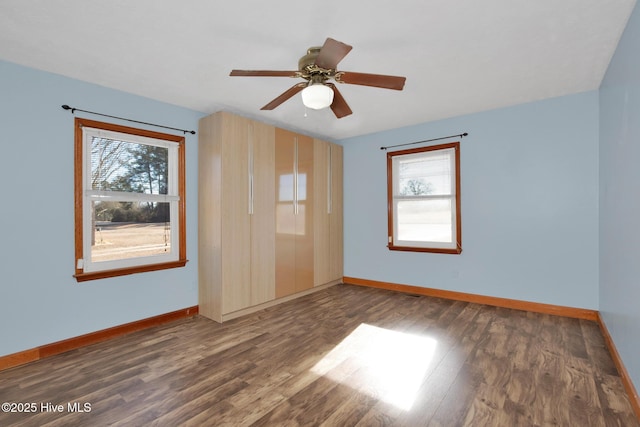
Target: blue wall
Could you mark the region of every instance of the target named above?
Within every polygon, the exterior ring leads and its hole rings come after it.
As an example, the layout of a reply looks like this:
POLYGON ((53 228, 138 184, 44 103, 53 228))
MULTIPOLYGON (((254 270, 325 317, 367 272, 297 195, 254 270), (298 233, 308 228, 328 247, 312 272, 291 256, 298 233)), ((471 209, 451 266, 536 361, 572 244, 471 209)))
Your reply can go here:
POLYGON ((343 140, 345 161, 345 276, 588 309, 598 309, 598 93, 594 91, 568 96, 343 140), (379 147, 456 134, 468 132, 469 136, 461 140, 462 254, 453 255, 389 251, 387 247, 386 154, 379 147))
POLYGON ((637 389, 640 384, 640 206, 640 54, 640 9, 636 5, 603 81, 600 92, 600 312, 624 363, 637 389))
MULTIPOLYGON (((79 108, 176 127, 196 130, 200 113, 5 62, 0 61, 0 125, 2 156, 0 175, 3 191, 0 213, 2 252, 0 259, 0 356, 87 333, 191 306, 197 304, 197 135, 188 135, 186 140, 187 228, 187 256, 190 262, 183 268, 77 283, 74 278, 74 204, 73 196, 74 146, 73 116, 59 107, 64 103, 79 108)), ((83 115, 97 120, 101 117, 83 115)))

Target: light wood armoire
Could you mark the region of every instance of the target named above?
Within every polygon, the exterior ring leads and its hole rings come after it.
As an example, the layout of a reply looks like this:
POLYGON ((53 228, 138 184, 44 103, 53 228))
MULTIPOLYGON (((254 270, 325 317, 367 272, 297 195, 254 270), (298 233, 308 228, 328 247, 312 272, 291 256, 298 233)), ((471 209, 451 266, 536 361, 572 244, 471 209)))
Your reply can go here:
POLYGON ((198 224, 199 313, 220 322, 342 282, 343 273, 342 228, 342 146, 275 127, 226 112, 220 112, 201 119, 199 124, 198 179, 199 220, 198 224))

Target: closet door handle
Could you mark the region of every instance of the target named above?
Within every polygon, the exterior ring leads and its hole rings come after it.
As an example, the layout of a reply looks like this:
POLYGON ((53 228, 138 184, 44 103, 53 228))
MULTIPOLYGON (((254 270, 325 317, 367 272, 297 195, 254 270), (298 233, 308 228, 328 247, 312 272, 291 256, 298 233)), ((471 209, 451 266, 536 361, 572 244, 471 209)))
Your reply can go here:
POLYGON ((332 148, 331 144, 328 144, 327 148, 328 156, 327 181, 327 188, 328 186, 327 195, 327 213, 330 214, 332 213, 332 148))
POLYGON ((294 191, 294 213, 296 216, 299 212, 298 199, 299 195, 298 188, 299 184, 298 177, 298 139, 296 136, 294 139, 294 175, 293 179, 294 191))
POLYGON ((253 216, 254 210, 254 154, 253 147, 252 128, 250 125, 249 130, 248 153, 248 214, 253 216))

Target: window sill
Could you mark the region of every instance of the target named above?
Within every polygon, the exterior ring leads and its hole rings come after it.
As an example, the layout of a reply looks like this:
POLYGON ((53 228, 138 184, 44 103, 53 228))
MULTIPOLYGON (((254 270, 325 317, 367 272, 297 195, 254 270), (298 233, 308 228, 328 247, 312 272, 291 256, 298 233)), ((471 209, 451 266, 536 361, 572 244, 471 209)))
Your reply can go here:
POLYGON ((175 268, 184 267, 189 260, 182 260, 164 263, 143 265, 139 266, 119 269, 108 270, 92 272, 77 272, 74 276, 77 281, 80 282, 120 276, 144 272, 154 271, 175 268))
POLYGON ((440 253, 447 254, 460 254, 463 250, 460 248, 453 249, 441 248, 433 248, 419 247, 405 246, 401 246, 387 245, 388 249, 391 250, 403 251, 418 252, 440 253))

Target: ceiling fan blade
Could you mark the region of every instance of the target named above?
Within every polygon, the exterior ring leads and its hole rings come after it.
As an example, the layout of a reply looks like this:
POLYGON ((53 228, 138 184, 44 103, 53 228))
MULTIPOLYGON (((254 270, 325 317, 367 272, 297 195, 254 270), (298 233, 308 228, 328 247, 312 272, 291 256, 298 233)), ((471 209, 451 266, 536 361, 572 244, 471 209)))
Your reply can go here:
POLYGON ((333 101, 330 107, 338 119, 346 116, 352 114, 352 111, 339 91, 335 85, 331 83, 326 83, 326 85, 330 87, 334 91, 334 96, 333 101))
POLYGON ((262 77, 298 77, 297 71, 285 71, 263 70, 232 70, 229 76, 239 76, 262 77))
POLYGON ((302 82, 295 85, 283 93, 261 108, 261 110, 272 110, 274 109, 298 93, 304 89, 307 84, 306 82, 302 82))
POLYGON ((335 40, 331 38, 327 38, 318 55, 315 61, 315 65, 321 68, 335 70, 338 63, 352 50, 352 46, 346 44, 335 40))
POLYGON ((406 77, 383 75, 352 72, 340 72, 336 77, 336 81, 349 84, 361 85, 382 88, 398 90, 402 90, 406 81, 406 77))

